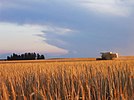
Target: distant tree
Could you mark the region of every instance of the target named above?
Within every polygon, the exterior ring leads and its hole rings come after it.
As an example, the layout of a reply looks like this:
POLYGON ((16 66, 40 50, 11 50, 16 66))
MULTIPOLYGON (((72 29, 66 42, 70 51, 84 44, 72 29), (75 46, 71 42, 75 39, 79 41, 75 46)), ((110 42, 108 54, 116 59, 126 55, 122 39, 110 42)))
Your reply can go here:
POLYGON ((7 60, 30 60, 41 59, 45 59, 44 55, 40 55, 38 52, 37 55, 34 51, 34 53, 26 53, 19 55, 14 53, 10 56, 7 56, 7 60))
POLYGON ((42 55, 41 54, 40 59, 45 59, 44 55, 42 55))
POLYGON ((21 60, 25 59, 25 55, 23 54, 21 54, 21 60))
POLYGON ((11 59, 8 55, 7 58, 7 60, 10 60, 11 59))
POLYGON ((38 52, 37 55, 37 59, 40 59, 40 56, 38 52))

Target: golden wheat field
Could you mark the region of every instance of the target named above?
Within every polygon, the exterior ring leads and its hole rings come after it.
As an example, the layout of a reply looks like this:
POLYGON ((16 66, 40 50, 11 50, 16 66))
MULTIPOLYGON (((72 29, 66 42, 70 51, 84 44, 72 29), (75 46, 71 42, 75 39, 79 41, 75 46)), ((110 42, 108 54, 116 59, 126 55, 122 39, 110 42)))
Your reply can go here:
POLYGON ((111 60, 107 61, 99 60, 101 61, 96 61, 92 59, 78 59, 76 60, 72 59, 68 59, 70 60, 64 59, 66 60, 62 60, 30 61, 6 61, 0 62, 0 100, 134 100, 134 60, 131 59, 127 60, 111 60))

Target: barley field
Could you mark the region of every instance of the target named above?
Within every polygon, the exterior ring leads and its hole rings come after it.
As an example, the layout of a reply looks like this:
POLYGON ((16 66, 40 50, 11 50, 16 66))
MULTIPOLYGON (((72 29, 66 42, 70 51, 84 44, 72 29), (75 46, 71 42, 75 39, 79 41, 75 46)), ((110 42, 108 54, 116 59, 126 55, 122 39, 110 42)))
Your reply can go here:
POLYGON ((133 59, 125 60, 110 60, 106 61, 100 60, 101 61, 96 61, 92 59, 84 59, 80 58, 82 59, 72 59, 66 60, 68 59, 60 60, 59 59, 40 61, 1 61, 0 64, 0 100, 134 100, 134 61, 133 59))

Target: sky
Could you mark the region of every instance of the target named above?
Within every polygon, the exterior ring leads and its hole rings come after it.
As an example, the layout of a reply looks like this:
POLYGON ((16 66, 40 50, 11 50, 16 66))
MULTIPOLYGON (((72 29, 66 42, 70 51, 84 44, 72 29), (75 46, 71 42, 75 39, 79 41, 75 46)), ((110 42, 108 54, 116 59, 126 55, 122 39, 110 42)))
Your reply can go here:
POLYGON ((121 55, 134 55, 134 45, 133 47, 134 39, 134 0, 0 0, 0 58, 3 58, 12 53, 16 53, 35 52, 43 54, 48 58, 57 57, 95 57, 100 56, 99 52, 108 51, 117 52, 121 55))

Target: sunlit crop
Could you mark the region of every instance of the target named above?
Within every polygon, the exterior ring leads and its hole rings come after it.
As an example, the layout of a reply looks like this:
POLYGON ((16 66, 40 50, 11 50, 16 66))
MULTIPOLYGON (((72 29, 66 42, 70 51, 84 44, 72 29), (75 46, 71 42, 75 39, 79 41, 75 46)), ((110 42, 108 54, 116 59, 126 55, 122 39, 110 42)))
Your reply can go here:
POLYGON ((0 100, 134 100, 134 60, 122 60, 100 61, 76 61, 72 59, 72 61, 40 61, 10 62, 6 62, 0 63, 0 100))

